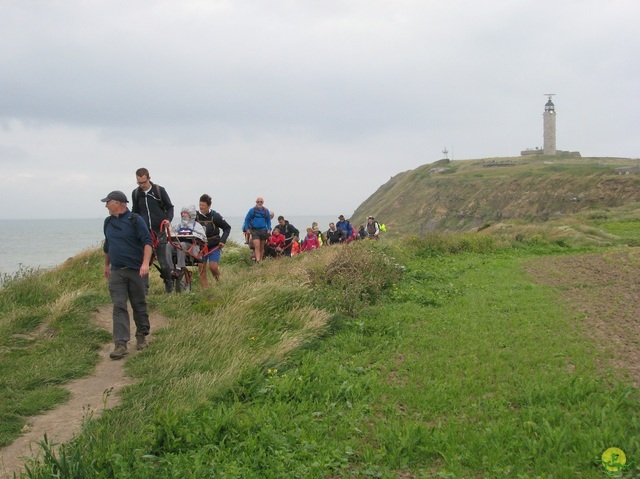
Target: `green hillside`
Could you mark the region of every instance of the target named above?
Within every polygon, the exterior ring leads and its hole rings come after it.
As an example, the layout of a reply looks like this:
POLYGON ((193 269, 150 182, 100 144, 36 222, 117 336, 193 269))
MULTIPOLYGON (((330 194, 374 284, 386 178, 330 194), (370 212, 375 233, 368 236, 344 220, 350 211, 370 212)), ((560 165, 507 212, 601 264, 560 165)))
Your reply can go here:
POLYGON ((536 157, 497 158, 455 161, 443 160, 401 173, 393 177, 358 207, 353 216, 352 223, 357 225, 365 222, 368 215, 373 215, 388 226, 391 234, 422 234, 433 231, 465 231, 481 229, 496 225, 527 223, 539 225, 554 219, 570 217, 584 211, 624 207, 640 201, 640 160, 623 158, 569 158, 542 156, 536 157))
MULTIPOLYGON (((154 332, 150 347, 124 360, 127 373, 137 380, 119 393, 121 404, 97 417, 88 414, 77 437, 57 449, 47 437, 32 448, 43 453, 42 462, 30 462, 23 478, 118 479, 226 478, 230 479, 365 478, 606 478, 603 462, 607 450, 619 447, 628 459, 623 477, 638 477, 640 453, 640 415, 637 314, 640 249, 624 247, 575 248, 554 243, 505 243, 488 234, 430 234, 423 239, 391 237, 323 248, 291 258, 251 264, 248 248, 230 246, 223 258, 223 280, 211 290, 167 295, 158 274, 151 277, 150 308, 170 319, 167 328, 154 332)), ((0 294, 0 445, 8 445, 27 428, 30 418, 68 400, 67 382, 93 373, 101 343, 110 343, 110 334, 93 324, 94 310, 109 303, 100 250, 77 256, 55 270, 29 273, 6 282, 0 294)), ((106 396, 114 384, 104 382, 106 396)))

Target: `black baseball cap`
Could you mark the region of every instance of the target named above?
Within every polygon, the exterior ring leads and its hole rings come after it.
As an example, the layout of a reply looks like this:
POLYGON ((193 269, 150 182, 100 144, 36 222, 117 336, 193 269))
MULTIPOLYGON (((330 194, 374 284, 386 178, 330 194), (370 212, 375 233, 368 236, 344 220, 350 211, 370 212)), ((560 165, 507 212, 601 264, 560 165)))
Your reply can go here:
POLYGON ((100 201, 105 202, 107 202, 111 200, 118 201, 122 203, 128 203, 128 201, 126 195, 121 191, 116 190, 111 192, 108 195, 100 201))

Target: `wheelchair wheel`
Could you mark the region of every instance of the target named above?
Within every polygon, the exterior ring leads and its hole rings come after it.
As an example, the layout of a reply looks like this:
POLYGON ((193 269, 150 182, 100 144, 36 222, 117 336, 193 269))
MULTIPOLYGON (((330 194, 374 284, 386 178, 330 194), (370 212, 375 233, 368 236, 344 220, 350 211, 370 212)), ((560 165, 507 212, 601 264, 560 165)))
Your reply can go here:
POLYGON ((191 286, 192 273, 189 269, 185 269, 179 272, 181 273, 176 277, 174 279, 174 287, 176 292, 179 293, 186 292, 190 292, 191 286))

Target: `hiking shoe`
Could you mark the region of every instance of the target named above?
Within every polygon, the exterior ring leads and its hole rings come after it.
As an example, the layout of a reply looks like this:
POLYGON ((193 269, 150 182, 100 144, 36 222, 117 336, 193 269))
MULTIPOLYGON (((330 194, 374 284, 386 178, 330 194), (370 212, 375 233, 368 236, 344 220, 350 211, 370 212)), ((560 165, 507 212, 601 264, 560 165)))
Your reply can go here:
POLYGON ((129 354, 126 344, 125 344, 120 343, 115 346, 114 352, 113 350, 110 354, 110 358, 115 360, 120 359, 129 354))
POLYGON ((136 336, 137 343, 136 345, 136 349, 138 350, 142 350, 147 347, 148 344, 144 335, 140 335, 142 336, 136 336))

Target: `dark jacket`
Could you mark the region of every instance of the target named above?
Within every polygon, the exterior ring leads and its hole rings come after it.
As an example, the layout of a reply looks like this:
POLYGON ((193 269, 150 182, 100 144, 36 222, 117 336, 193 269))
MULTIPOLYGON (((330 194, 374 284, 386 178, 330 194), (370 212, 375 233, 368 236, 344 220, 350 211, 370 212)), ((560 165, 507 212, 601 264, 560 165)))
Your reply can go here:
POLYGON ((221 215, 213 210, 211 210, 205 215, 198 211, 196 215, 196 221, 204 227, 207 237, 207 245, 210 250, 216 247, 220 243, 226 243, 230 233, 231 227, 224 219, 221 215), (222 230, 222 237, 220 234, 220 230, 222 230))
POLYGON ((168 220, 171 224, 174 214, 174 207, 165 189, 158 185, 151 183, 151 189, 146 193, 139 187, 132 191, 132 211, 140 215, 148 226, 157 234, 160 230, 160 226, 163 220, 168 220))
POLYGON ((326 235, 329 244, 334 244, 339 243, 345 240, 346 236, 345 232, 341 229, 337 228, 334 230, 330 230, 332 229, 327 230, 326 235))
POLYGON ((103 247, 103 251, 109 255, 110 266, 112 270, 127 267, 134 269, 140 269, 144 255, 144 245, 152 246, 152 241, 150 231, 144 222, 137 216, 127 209, 125 212, 117 216, 110 216, 105 219, 104 226, 104 231, 105 239, 103 247))
POLYGON ((284 226, 278 225, 280 232, 284 235, 287 246, 290 247, 294 237, 299 237, 299 230, 295 228, 296 227, 286 221, 284 226))

